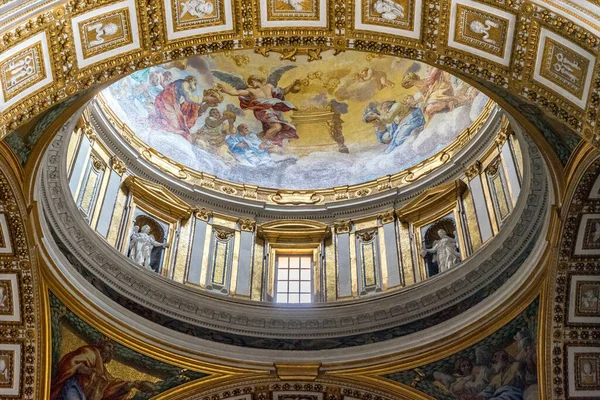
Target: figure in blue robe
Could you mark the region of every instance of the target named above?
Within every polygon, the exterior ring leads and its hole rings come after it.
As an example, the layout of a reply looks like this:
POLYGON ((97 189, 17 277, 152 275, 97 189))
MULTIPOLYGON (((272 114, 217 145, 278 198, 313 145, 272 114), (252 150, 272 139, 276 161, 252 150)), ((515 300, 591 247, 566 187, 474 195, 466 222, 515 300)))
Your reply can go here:
POLYGON ((255 166, 267 164, 271 162, 271 159, 267 144, 262 141, 255 133, 251 132, 246 124, 241 124, 237 127, 237 131, 235 134, 226 136, 226 142, 230 150, 240 162, 249 164, 255 166))

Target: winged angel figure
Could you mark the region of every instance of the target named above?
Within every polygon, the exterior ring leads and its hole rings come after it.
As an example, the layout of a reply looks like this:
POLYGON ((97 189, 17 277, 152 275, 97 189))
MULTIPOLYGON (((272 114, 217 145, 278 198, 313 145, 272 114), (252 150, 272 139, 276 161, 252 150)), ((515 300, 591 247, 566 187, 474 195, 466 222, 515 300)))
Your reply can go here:
POLYGON ((269 70, 268 78, 256 75, 250 75, 246 80, 238 74, 214 70, 210 71, 214 77, 230 85, 231 89, 219 83, 215 85, 216 89, 229 95, 238 97, 240 102, 240 108, 244 110, 252 110, 256 119, 262 123, 262 139, 281 147, 284 139, 297 139, 298 137, 295 126, 284 119, 283 112, 297 110, 293 104, 285 100, 285 95, 289 93, 298 93, 300 89, 300 80, 296 80, 289 86, 282 88, 277 85, 284 73, 297 67, 292 65, 286 65, 269 70))

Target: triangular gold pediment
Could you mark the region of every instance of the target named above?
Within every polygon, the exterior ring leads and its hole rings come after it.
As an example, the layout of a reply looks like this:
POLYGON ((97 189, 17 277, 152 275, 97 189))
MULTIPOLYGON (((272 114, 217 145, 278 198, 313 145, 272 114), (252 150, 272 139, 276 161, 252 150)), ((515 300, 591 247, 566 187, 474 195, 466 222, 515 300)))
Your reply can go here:
POLYGON ((413 222, 435 213, 456 203, 458 197, 462 195, 467 189, 467 185, 461 180, 455 180, 430 188, 426 190, 411 201, 402 207, 397 212, 398 218, 403 222, 413 222))
POLYGON ((137 204, 148 206, 152 209, 157 209, 166 214, 176 219, 186 219, 190 217, 192 213, 192 207, 188 204, 172 193, 163 186, 154 183, 136 176, 128 176, 122 183, 130 190, 137 204))

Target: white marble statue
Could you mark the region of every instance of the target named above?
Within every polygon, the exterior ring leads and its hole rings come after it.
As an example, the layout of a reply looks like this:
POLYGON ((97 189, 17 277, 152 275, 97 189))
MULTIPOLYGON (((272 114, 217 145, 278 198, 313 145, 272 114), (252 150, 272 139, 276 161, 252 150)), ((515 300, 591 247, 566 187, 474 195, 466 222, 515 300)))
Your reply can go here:
POLYGON ((457 249, 457 241, 447 235, 446 230, 441 229, 437 232, 440 238, 440 239, 434 243, 433 247, 429 249, 423 249, 421 252, 421 256, 425 258, 428 253, 434 254, 434 261, 436 261, 439 267, 439 272, 441 273, 453 267, 461 261, 461 256, 457 249))
POLYGON ((141 229, 136 225, 130 239, 129 252, 129 258, 138 264, 150 269, 151 254, 153 247, 169 247, 166 242, 161 243, 156 241, 153 235, 149 234, 150 229, 151 229, 149 225, 144 225, 141 229))

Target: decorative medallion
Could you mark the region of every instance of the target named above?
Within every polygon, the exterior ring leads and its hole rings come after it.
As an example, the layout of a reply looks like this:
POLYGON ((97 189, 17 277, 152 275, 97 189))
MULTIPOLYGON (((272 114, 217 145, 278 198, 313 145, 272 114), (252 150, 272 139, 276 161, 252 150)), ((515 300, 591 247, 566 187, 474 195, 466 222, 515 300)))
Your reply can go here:
POLYGON ((47 40, 46 39, 46 33, 43 32, 31 38, 0 54, 0 110, 7 107, 24 98, 26 95, 31 94, 52 82, 53 78, 47 40))
POLYGON ((534 79, 549 88, 554 89, 564 97, 584 109, 590 88, 594 63, 594 56, 579 46, 544 28, 541 31, 534 75, 534 79))
POLYGON ((127 0, 88 12, 72 18, 72 26, 75 43, 77 62, 80 68, 129 51, 140 49, 140 40, 138 32, 137 16, 133 0, 127 0))
POLYGON ((569 296, 569 303, 568 324, 600 324, 600 276, 584 275, 570 275, 569 296))

